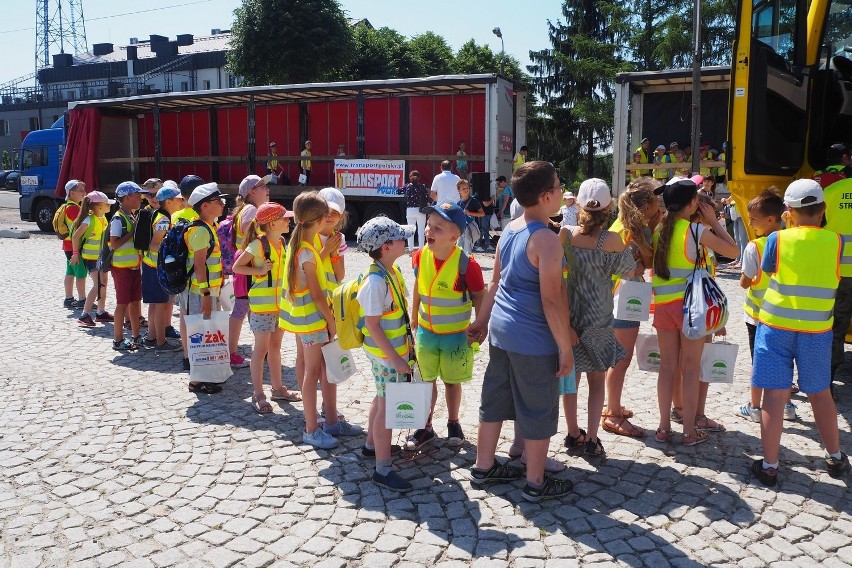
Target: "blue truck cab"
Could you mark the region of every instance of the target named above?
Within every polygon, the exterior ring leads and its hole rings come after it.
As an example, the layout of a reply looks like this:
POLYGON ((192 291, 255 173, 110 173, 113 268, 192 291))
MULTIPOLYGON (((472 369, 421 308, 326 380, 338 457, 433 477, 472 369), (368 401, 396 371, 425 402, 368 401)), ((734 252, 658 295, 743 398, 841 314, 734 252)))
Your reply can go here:
POLYGON ((64 201, 55 196, 66 139, 65 126, 65 116, 58 119, 50 128, 31 132, 24 138, 19 154, 19 165, 21 173, 19 206, 21 219, 25 221, 35 221, 43 232, 52 232, 52 219, 57 208, 64 201))

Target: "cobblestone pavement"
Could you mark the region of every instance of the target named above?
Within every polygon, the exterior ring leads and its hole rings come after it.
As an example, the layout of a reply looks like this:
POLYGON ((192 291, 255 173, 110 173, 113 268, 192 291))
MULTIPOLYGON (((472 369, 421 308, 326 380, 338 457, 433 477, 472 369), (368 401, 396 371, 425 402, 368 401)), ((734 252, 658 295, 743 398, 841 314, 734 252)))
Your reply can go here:
MULTIPOLYGON (((0 567, 69 566, 422 566, 568 566, 572 565, 681 566, 838 566, 852 563, 852 501, 847 483, 827 476, 809 405, 797 396, 801 420, 786 423, 780 487, 770 491, 749 480, 748 464, 759 451, 759 425, 733 417, 733 406, 746 401, 750 366, 745 328, 738 308, 733 310, 728 336, 741 346, 735 385, 712 386, 707 414, 724 421, 729 431, 694 449, 602 434, 607 456, 594 459, 570 457, 561 448, 566 426, 551 444, 551 455, 566 462, 576 493, 564 499, 531 505, 520 498, 520 485, 498 485, 489 492, 473 489, 467 477, 474 458, 478 400, 487 352, 478 355, 474 381, 464 389, 462 422, 469 441, 456 451, 439 442, 435 454, 396 464, 417 489, 404 496, 381 490, 369 481, 374 463, 360 457, 361 438, 348 438, 334 451, 316 451, 300 444, 301 404, 275 404, 275 414, 261 416, 251 411, 248 369, 238 370, 220 395, 202 396, 188 393, 179 354, 116 354, 109 343, 112 327, 78 328, 71 313, 61 307, 63 260, 56 237, 36 234, 29 241, 0 240, 0 430, 0 567)), ((637 413, 634 422, 653 431, 656 424, 655 376, 632 368, 624 399, 637 413)), ((374 388, 367 372, 340 386, 340 408, 352 422, 364 425, 374 388)), ((841 438, 848 453, 852 448, 849 430, 851 387, 839 383, 841 438)), ((733 306, 741 306, 743 295, 731 274, 720 278, 733 306)), ((285 337, 285 381, 293 386, 294 341, 285 337)), ((16 211, 0 211, 0 228, 34 226, 16 220, 16 211)), ((351 274, 366 266, 367 256, 356 252, 346 260, 351 274)), ((444 404, 440 402, 435 424, 438 436, 446 436, 444 404)), ((506 455, 512 428, 507 425, 499 451, 506 455)), ((241 350, 248 354, 252 336, 245 325, 241 350)), ((581 385, 580 412, 585 415, 585 383, 581 385)), ((492 258, 482 255, 487 277, 492 258)), ((357 361, 365 371, 367 361, 359 351, 357 361)))

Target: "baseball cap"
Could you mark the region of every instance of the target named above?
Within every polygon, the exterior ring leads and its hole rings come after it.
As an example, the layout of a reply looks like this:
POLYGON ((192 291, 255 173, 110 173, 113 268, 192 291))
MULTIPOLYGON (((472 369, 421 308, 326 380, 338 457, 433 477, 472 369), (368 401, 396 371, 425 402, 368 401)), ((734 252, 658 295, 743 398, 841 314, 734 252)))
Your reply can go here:
POLYGON ((141 186, 150 190, 154 190, 154 192, 163 186, 163 182, 158 178, 148 178, 141 186))
POLYGON ((274 142, 270 142, 269 145, 271 147, 277 147, 277 146, 276 142, 272 141, 274 142))
POLYGON ((520 202, 515 198, 510 205, 510 219, 514 220, 518 218, 523 215, 524 209, 520 204, 520 202))
POLYGON ((164 201, 172 198, 181 197, 182 195, 176 183, 172 180, 168 180, 163 183, 163 187, 158 190, 156 194, 156 199, 159 201, 164 201))
POLYGON ((115 196, 120 199, 133 194, 140 193, 146 193, 148 192, 139 186, 139 185, 132 181, 125 181, 117 186, 115 196))
POLYGON ((694 175, 688 179, 692 180, 696 185, 697 186, 702 185, 704 180, 704 176, 700 175, 694 175))
POLYGON ((334 210, 341 214, 343 214, 345 210, 345 197, 339 189, 331 187, 327 187, 319 191, 318 195, 327 201, 329 208, 334 210))
POLYGON ((70 191, 74 189, 76 187, 81 184, 82 184, 86 185, 81 181, 76 179, 72 179, 67 182, 64 187, 66 194, 66 198, 70 193, 70 191))
POLYGON ((656 147, 656 150, 661 150, 665 151, 666 149, 666 147, 665 146, 661 144, 656 147))
POLYGON ((435 206, 422 208, 422 212, 426 214, 435 213, 444 219, 454 224, 458 227, 460 232, 464 232, 468 224, 467 217, 462 208, 456 203, 449 201, 445 201, 435 206))
POLYGON ((571 191, 565 191, 563 194, 563 199, 574 199, 576 198, 575 194, 571 191))
POLYGON ((184 177, 179 184, 179 188, 182 194, 186 197, 190 195, 195 188, 203 184, 204 182, 198 175, 191 174, 184 177))
POLYGON ((681 209, 691 201, 697 194, 697 186, 693 180, 688 178, 679 178, 675 177, 664 185, 659 187, 654 190, 654 195, 662 195, 664 204, 668 211, 677 211, 681 209))
POLYGON ((784 194, 784 203, 791 208, 799 208, 817 204, 824 202, 824 192, 819 183, 811 179, 799 179, 792 182, 787 188, 784 194))
POLYGON ((271 181, 272 177, 271 175, 267 175, 261 178, 260 176, 254 175, 249 175, 240 182, 239 189, 239 195, 244 198, 248 195, 249 192, 259 184, 267 184, 271 181))
POLYGON ((220 197, 222 197, 216 182, 209 182, 211 183, 202 184, 194 188, 188 200, 188 204, 193 207, 201 202, 220 197))
POLYGON ((406 240, 414 235, 416 231, 416 227, 412 225, 400 225, 387 217, 382 216, 375 217, 363 225, 356 233, 357 243, 360 248, 365 252, 371 252, 378 249, 383 245, 389 241, 398 240, 406 240))
POLYGON ((578 191, 577 198, 578 204, 584 209, 591 211, 596 211, 605 209, 610 205, 612 198, 609 187, 604 180, 597 178, 590 178, 581 183, 578 191))
POLYGON ((679 146, 678 142, 674 141, 675 142, 671 142, 669 147, 670 149, 672 148, 679 147, 679 146))
POLYGON ((98 191, 93 191, 88 193, 87 197, 91 203, 106 203, 111 205, 115 203, 115 200, 109 199, 105 193, 98 191))
POLYGON ((649 138, 645 137, 644 136, 641 140, 641 143, 649 142, 650 140, 649 138))
POLYGON ((255 218, 259 224, 266 224, 280 218, 288 218, 294 216, 293 212, 288 210, 280 204, 275 202, 266 202, 258 208, 255 218))

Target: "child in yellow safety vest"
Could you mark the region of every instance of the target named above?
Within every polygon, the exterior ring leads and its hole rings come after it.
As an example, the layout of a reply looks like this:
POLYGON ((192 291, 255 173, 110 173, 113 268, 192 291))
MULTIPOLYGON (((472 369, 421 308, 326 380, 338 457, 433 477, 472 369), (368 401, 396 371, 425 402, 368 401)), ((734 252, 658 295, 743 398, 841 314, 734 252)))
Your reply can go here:
POLYGON ((359 229, 357 236, 358 244, 373 260, 357 292, 364 339, 363 348, 370 361, 377 391, 369 412, 369 430, 362 454, 366 457, 375 457, 376 463, 372 481, 391 490, 403 492, 412 490, 412 484, 394 471, 391 462, 392 454, 401 452, 401 447, 391 445, 392 431, 386 427, 385 384, 393 382, 410 382, 413 371, 408 360, 412 346, 409 337, 407 291, 401 273, 393 263, 404 254, 406 241, 415 233, 415 226, 401 226, 386 217, 377 217, 370 220, 359 229))
POLYGON ((78 320, 78 324, 84 327, 95 327, 96 322, 112 322, 114 317, 105 310, 108 273, 97 271, 97 261, 101 251, 103 233, 107 228, 106 214, 115 201, 108 199, 106 195, 99 191, 92 191, 84 199, 81 205, 81 210, 71 229, 72 255, 69 261, 72 265, 83 264, 92 281, 92 287, 87 295, 82 315, 78 320), (97 300, 97 310, 93 309, 97 300))
POLYGON ((111 272, 115 289, 116 301, 113 349, 119 351, 129 351, 144 348, 143 340, 140 331, 142 288, 141 268, 141 255, 134 246, 133 239, 136 227, 137 211, 141 205, 143 190, 136 182, 127 181, 120 183, 116 190, 116 196, 120 204, 120 208, 110 221, 108 242, 113 255, 111 272), (129 319, 131 331, 130 339, 123 338, 124 320, 129 319))
POLYGON ((78 309, 85 306, 85 287, 87 272, 83 263, 71 264, 72 250, 72 228, 76 220, 81 214, 80 205, 86 194, 86 183, 75 179, 65 183, 66 205, 62 211, 62 217, 61 222, 66 230, 66 235, 62 241, 62 249, 66 257, 66 272, 64 278, 64 286, 65 298, 63 304, 65 308, 78 309), (79 300, 75 300, 73 294, 75 285, 79 300))
POLYGON ((825 211, 824 192, 817 181, 800 178, 789 185, 784 194, 786 229, 769 235, 765 245, 761 268, 770 277, 757 318, 758 322, 755 338, 752 386, 764 389, 761 416, 761 435, 764 457, 753 461, 751 471, 763 485, 772 486, 776 484, 785 405, 789 399, 795 362, 800 390, 807 394, 818 430, 826 449, 826 463, 829 476, 841 478, 850 468, 848 456, 841 452, 836 407, 829 388, 831 381, 831 350, 834 300, 840 279, 840 264, 852 259, 844 257, 842 236, 820 227, 825 211))
POLYGON ((415 353, 424 381, 433 381, 433 391, 430 415, 424 428, 416 431, 407 441, 407 449, 414 450, 435 438, 432 419, 438 394, 437 378, 441 378, 444 385, 448 413, 447 444, 456 448, 466 440, 459 421, 463 384, 472 380, 473 374, 474 351, 467 336, 472 306, 478 310, 485 293, 485 285, 480 265, 456 244, 468 222, 466 213, 459 204, 444 202, 424 210, 428 215, 425 232, 426 246, 411 255, 415 276, 411 327, 416 329, 415 353))
POLYGON ((326 378, 322 349, 336 334, 334 317, 331 310, 325 274, 319 252, 314 243, 319 232, 323 226, 329 210, 328 203, 315 192, 304 192, 294 200, 293 207, 297 224, 289 243, 285 274, 285 288, 280 301, 279 326, 297 335, 297 349, 301 349, 304 359, 304 373, 299 382, 304 402, 305 430, 302 437, 303 443, 322 449, 331 449, 339 444, 333 436, 353 436, 364 432, 361 428, 338 418, 335 398, 336 390, 330 388, 326 378), (327 416, 322 428, 318 420, 316 387, 320 383, 327 416))
POLYGON ((298 392, 290 392, 282 383, 281 346, 284 330, 278 326, 279 300, 284 286, 284 271, 287 255, 284 236, 289 230, 289 221, 294 215, 278 203, 268 202, 258 207, 253 221, 247 231, 244 250, 232 266, 234 274, 243 274, 251 278, 248 293, 250 327, 254 335, 254 344, 251 360, 251 375, 253 388, 252 405, 258 413, 270 413, 274 410, 264 394, 263 385, 264 359, 268 361, 272 388, 271 399, 292 402, 300 401, 301 397, 298 392))

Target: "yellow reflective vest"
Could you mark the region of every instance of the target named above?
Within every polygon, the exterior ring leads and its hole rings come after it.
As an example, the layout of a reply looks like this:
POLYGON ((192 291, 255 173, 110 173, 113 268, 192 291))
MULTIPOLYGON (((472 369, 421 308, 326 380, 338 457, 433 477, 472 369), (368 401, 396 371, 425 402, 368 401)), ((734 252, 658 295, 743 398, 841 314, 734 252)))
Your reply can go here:
MULTIPOLYGON (((663 305, 683 299, 685 294, 687 279, 694 272, 695 262, 686 255, 688 239, 693 239, 693 233, 690 229, 691 223, 687 220, 679 218, 676 221, 668 254, 668 265, 670 273, 670 279, 664 279, 658 275, 656 269, 652 281, 655 305, 663 305)), ((654 234, 653 242, 655 251, 658 245, 659 231, 654 234)), ((704 246, 698 245, 698 256, 701 256, 704 246)))
MULTIPOLYGON (((121 246, 113 251, 112 268, 139 268, 141 260, 140 252, 134 246, 132 237, 121 246)), ((133 230, 133 222, 129 216, 120 209, 115 215, 121 220, 122 226, 122 233, 121 237, 123 237, 133 230)))
POLYGON ((757 279, 753 281, 750 287, 748 288, 744 305, 744 312, 753 319, 757 320, 769 282, 769 277, 761 268, 767 237, 760 237, 750 242, 755 244, 758 254, 758 274, 757 279))
MULTIPOLYGON (((144 264, 152 268, 156 268, 158 261, 159 251, 156 247, 152 250, 150 249, 143 252, 142 261, 144 264)), ((151 233, 153 239, 154 229, 160 220, 160 216, 169 218, 166 213, 159 209, 154 212, 152 220, 152 229, 151 233)))
MULTIPOLYGON (((286 287, 280 298, 279 307, 279 327, 287 331, 299 334, 305 334, 318 332, 327 328, 327 323, 312 298, 306 279, 305 287, 301 289, 294 289, 292 297, 287 294, 286 287)), ((317 275, 321 291, 325 291, 327 286, 320 256, 313 244, 305 241, 301 241, 292 261, 298 263, 301 251, 306 250, 310 251, 317 267, 317 275)), ((297 271, 302 268, 296 267, 297 271)))
POLYGON ((454 289, 459 275, 459 267, 463 252, 457 245, 450 256, 445 260, 440 269, 436 271, 434 253, 426 246, 421 251, 417 277, 417 288, 420 299, 418 314, 418 322, 420 326, 436 334, 450 334, 464 332, 470 324, 472 303, 467 292, 459 292, 454 289))
POLYGON ((88 215, 88 225, 81 238, 81 255, 84 260, 89 260, 93 261, 98 259, 100 253, 103 233, 107 226, 107 219, 103 216, 88 215))
POLYGON ((251 275, 248 296, 251 313, 262 314, 279 313, 279 299, 282 295, 287 254, 285 245, 283 241, 279 242, 277 247, 270 242, 264 235, 260 240, 260 258, 254 259, 258 262, 253 264, 264 265, 267 246, 269 251, 269 259, 272 263, 272 267, 267 274, 260 276, 251 275))
MULTIPOLYGON (((379 323, 385 335, 397 354, 404 358, 408 357, 410 346, 407 330, 406 317, 408 307, 406 298, 402 296, 403 284, 403 278, 399 268, 395 266, 389 271, 374 261, 370 266, 361 286, 365 284, 370 277, 377 275, 382 278, 389 287, 393 300, 390 310, 381 315, 379 323)), ((363 325, 362 331, 364 335, 363 349, 368 353, 382 359, 388 358, 382 350, 377 346, 366 325, 364 311, 361 307, 359 324, 363 325)))
POLYGON ((843 240, 843 254, 841 259, 840 272, 841 277, 852 277, 852 179, 842 179, 828 186, 824 191, 824 197, 826 205, 826 222, 825 229, 840 234, 843 240))
MULTIPOLYGON (((212 250, 206 261, 208 284, 207 289, 211 290, 211 295, 218 296, 218 292, 222 285, 223 281, 223 270, 221 260, 221 252, 215 226, 200 221, 206 225, 212 235, 212 239, 210 243, 212 250)), ((189 292, 196 294, 202 294, 204 290, 199 287, 199 283, 196 277, 194 269, 194 264, 195 252, 190 249, 187 259, 187 269, 190 274, 190 281, 189 292)), ((188 242, 193 231, 206 230, 200 226, 196 226, 188 228, 184 235, 184 239, 188 242)))
POLYGON ((758 317, 759 321, 773 328, 809 333, 818 333, 832 330, 834 301, 840 277, 839 271, 842 248, 842 239, 837 233, 816 227, 794 227, 777 232, 776 271, 769 280, 758 317))
MULTIPOLYGON (((640 153, 640 159, 639 163, 644 164, 652 163, 647 151, 640 145, 635 151, 634 153, 640 153)), ((633 170, 639 176, 646 176, 650 175, 651 171, 649 170, 633 170)))
MULTIPOLYGON (((331 259, 331 254, 325 258, 321 258, 322 267, 325 277, 325 285, 323 289, 325 291, 329 301, 331 300, 334 290, 339 284, 336 277, 331 259)), ((319 252, 323 246, 322 238, 318 232, 314 240, 314 248, 319 252)))

